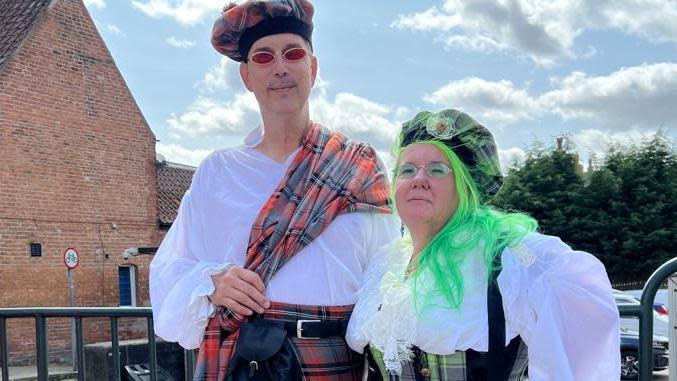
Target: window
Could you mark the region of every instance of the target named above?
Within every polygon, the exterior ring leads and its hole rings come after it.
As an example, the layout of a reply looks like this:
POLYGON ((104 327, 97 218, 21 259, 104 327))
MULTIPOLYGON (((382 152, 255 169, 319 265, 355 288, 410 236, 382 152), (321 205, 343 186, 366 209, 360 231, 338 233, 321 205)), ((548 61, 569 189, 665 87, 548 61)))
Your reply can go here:
POLYGON ((119 306, 136 306, 136 289, 135 285, 136 271, 136 266, 120 266, 119 269, 119 306))
POLYGON ((41 243, 30 243, 30 253, 31 257, 38 257, 42 256, 42 247, 41 243))

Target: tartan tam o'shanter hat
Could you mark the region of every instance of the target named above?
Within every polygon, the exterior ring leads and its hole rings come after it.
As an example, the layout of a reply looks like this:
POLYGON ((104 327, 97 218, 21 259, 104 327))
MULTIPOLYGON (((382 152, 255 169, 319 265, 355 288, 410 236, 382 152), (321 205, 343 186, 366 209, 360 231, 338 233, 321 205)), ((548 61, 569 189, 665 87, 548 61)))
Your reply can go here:
POLYGON ((211 41, 214 48, 220 53, 238 62, 245 61, 249 50, 256 40, 269 35, 284 33, 293 33, 299 35, 305 39, 312 45, 311 40, 313 28, 312 19, 315 10, 309 0, 247 0, 240 4, 231 3, 224 8, 222 16, 215 21, 212 32, 211 41))
POLYGON ((461 160, 468 170, 479 191, 486 197, 492 197, 499 191, 503 183, 503 179, 498 154, 498 150, 493 136, 489 130, 474 120, 466 113, 453 109, 448 109, 435 113, 424 111, 420 112, 411 120, 403 123, 398 142, 398 147, 403 148, 418 142, 433 141, 439 141, 451 149, 461 160))

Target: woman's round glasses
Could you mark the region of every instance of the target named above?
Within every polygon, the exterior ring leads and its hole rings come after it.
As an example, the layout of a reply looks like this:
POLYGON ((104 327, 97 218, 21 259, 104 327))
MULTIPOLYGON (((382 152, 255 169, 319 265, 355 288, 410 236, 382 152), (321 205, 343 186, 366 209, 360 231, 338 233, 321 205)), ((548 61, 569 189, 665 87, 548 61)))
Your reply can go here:
POLYGON ((422 166, 415 166, 411 164, 407 163, 401 164, 397 170, 396 174, 398 178, 413 178, 417 173, 419 169, 423 168, 427 176, 431 178, 441 178, 453 173, 453 170, 446 165, 442 163, 437 162, 422 166))

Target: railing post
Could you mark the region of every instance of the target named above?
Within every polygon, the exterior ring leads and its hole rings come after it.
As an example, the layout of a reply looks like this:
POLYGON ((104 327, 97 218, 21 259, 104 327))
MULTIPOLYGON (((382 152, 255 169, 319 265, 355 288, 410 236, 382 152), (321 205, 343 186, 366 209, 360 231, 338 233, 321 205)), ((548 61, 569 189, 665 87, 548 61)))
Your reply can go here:
POLYGON ((0 308, 0 362, 0 374, 4 381, 9 380, 7 320, 12 318, 21 319, 35 319, 35 329, 38 381, 47 381, 49 377, 48 359, 48 319, 53 318, 72 318, 75 329, 75 339, 77 374, 78 381, 85 381, 85 365, 84 340, 82 318, 109 318, 111 323, 111 352, 113 369, 110 376, 117 381, 121 381, 123 371, 121 364, 119 330, 119 318, 146 318, 148 325, 149 360, 150 379, 155 381, 158 379, 157 352, 151 308, 145 307, 128 308, 124 307, 82 307, 76 308, 48 307, 30 308, 0 308))
POLYGON ((111 333, 112 345, 113 369, 114 381, 121 381, 120 367, 121 369, 120 358, 119 344, 118 331, 118 317, 111 317, 111 333))
POLYGON ((2 380, 9 380, 8 363, 8 348, 7 331, 6 318, 0 318, 0 364, 1 370, 2 380))
MULTIPOLYGON (((668 365, 673 363, 673 371, 669 373, 669 381, 677 381, 677 364, 677 352, 675 349, 677 342, 677 313, 674 312, 668 316, 669 330, 669 347, 670 349, 669 354, 668 365)), ((668 278, 668 311, 677 311, 677 276, 672 276, 668 278)))
POLYGON ((673 258, 659 267, 649 278, 643 290, 640 302, 639 329, 640 342, 639 351, 639 381, 651 381, 653 370, 653 304, 658 289, 663 282, 671 275, 677 271, 677 258, 673 258))
POLYGON ((195 362, 194 350, 190 349, 184 349, 184 363, 185 377, 185 381, 193 381, 195 362))
POLYGON ((36 317, 36 335, 37 363, 38 381, 48 381, 48 365, 47 342, 47 324, 46 317, 39 313, 36 317))
POLYGON ((157 381, 157 365, 156 346, 154 330, 154 326, 152 317, 147 318, 148 326, 149 364, 150 362, 150 381, 157 381))
POLYGON ((77 375, 78 381, 84 381, 85 365, 84 349, 83 332, 83 326, 81 317, 75 317, 76 342, 77 368, 77 375))

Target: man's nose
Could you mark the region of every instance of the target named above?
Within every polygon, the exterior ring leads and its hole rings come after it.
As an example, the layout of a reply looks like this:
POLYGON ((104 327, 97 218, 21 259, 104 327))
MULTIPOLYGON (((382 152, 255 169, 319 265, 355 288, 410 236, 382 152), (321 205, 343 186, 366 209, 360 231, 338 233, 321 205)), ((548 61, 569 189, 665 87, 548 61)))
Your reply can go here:
POLYGON ((286 60, 282 57, 276 57, 276 58, 273 63, 273 72, 275 76, 282 77, 288 75, 288 69, 286 60))

